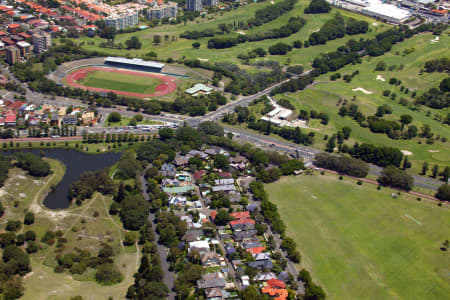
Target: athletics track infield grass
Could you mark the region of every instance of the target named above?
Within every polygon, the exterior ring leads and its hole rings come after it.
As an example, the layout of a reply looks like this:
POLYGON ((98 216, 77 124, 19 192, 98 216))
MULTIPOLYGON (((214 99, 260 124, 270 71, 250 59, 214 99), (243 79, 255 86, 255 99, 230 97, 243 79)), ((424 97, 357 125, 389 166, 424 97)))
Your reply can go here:
POLYGON ((281 216, 288 228, 288 235, 295 239, 302 254, 302 266, 311 271, 313 279, 323 286, 329 299, 447 299, 450 289, 450 262, 448 252, 443 252, 439 249, 442 243, 450 234, 450 217, 448 206, 438 207, 435 202, 419 202, 413 197, 403 194, 397 199, 390 197, 393 190, 385 188, 377 190, 375 185, 365 183, 361 186, 357 185, 355 180, 345 178, 341 181, 334 175, 304 175, 297 177, 286 177, 275 183, 266 186, 270 201, 277 204, 281 216))
POLYGON ((158 78, 139 76, 122 73, 115 72, 101 71, 94 71, 89 73, 85 78, 81 79, 78 83, 85 86, 119 91, 136 93, 143 94, 149 94, 155 92, 155 88, 164 82, 158 78))

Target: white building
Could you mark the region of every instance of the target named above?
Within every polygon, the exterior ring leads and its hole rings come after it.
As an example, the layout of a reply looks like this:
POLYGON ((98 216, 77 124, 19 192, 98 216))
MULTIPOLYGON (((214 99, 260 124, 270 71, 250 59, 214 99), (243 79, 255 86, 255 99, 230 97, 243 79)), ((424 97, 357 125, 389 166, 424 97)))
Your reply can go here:
POLYGON ((39 54, 40 53, 47 51, 51 46, 51 35, 45 32, 37 32, 32 35, 33 47, 33 51, 39 54))
POLYGON ((174 2, 168 2, 161 5, 156 4, 155 6, 148 9, 147 12, 147 19, 151 20, 156 19, 171 18, 175 18, 177 15, 178 8, 178 4, 174 2))
POLYGON ((187 0, 186 3, 186 10, 189 11, 202 11, 203 7, 202 4, 202 0, 187 0))
POLYGON ((109 16, 105 19, 105 24, 107 27, 111 27, 116 29, 117 30, 121 30, 134 26, 138 25, 139 21, 138 15, 139 15, 138 11, 131 10, 123 13, 113 14, 109 16))
POLYGON ((392 23, 399 24, 403 23, 412 16, 411 12, 396 6, 396 5, 384 3, 383 1, 379 0, 326 0, 331 4, 335 6, 339 7, 362 14, 383 20, 392 23))

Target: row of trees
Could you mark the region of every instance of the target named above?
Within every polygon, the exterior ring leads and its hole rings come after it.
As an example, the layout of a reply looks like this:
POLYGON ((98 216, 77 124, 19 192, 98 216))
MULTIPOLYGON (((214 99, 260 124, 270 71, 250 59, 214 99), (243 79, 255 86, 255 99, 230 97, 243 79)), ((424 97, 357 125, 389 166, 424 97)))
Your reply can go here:
POLYGON ((432 108, 439 109, 450 107, 450 77, 443 79, 440 83, 439 88, 432 88, 427 91, 420 96, 416 98, 415 103, 418 104, 425 105, 432 108))
POLYGON ((5 180, 7 179, 10 166, 10 158, 0 154, 0 187, 4 186, 3 185, 5 180))
POLYGON ((445 72, 450 73, 450 59, 445 57, 441 58, 435 59, 425 62, 424 67, 424 71, 428 73, 437 72, 445 72))
POLYGON ((320 153, 315 156, 314 164, 319 167, 336 171, 343 174, 351 176, 358 177, 362 178, 367 176, 369 169, 369 165, 360 160, 344 156, 338 156, 326 153, 320 153))
POLYGON ((318 32, 315 32, 310 35, 308 40, 310 45, 324 44, 328 41, 343 37, 347 34, 350 35, 367 33, 368 29, 368 23, 365 21, 359 21, 352 18, 347 19, 347 23, 345 20, 340 14, 336 14, 333 19, 329 20, 322 26, 318 32))

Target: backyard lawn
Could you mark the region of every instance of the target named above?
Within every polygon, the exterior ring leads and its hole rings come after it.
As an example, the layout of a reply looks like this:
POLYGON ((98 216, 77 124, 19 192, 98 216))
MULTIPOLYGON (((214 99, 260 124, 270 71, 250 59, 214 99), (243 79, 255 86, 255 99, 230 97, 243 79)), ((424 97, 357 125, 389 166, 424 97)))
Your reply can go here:
POLYGON ((270 200, 277 205, 280 213, 288 228, 288 235, 294 238, 302 254, 302 262, 299 268, 304 267, 310 271, 314 280, 323 286, 329 299, 447 299, 450 292, 450 262, 448 252, 440 251, 440 246, 450 235, 450 217, 448 206, 439 207, 435 202, 418 201, 413 197, 403 194, 396 199, 391 196, 393 190, 385 188, 377 190, 375 185, 365 184, 359 187, 354 179, 339 180, 337 176, 329 175, 303 175, 299 177, 286 177, 277 182, 265 186, 270 200))

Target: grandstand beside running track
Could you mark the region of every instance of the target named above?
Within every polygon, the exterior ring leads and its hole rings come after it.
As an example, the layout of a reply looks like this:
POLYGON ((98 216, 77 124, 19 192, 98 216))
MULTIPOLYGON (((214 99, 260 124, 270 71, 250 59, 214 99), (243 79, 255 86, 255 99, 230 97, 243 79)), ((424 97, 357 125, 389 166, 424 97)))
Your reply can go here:
POLYGON ((107 57, 103 63, 107 66, 130 69, 140 71, 159 73, 161 73, 166 64, 151 61, 145 61, 141 59, 137 58, 130 59, 119 57, 107 57))

